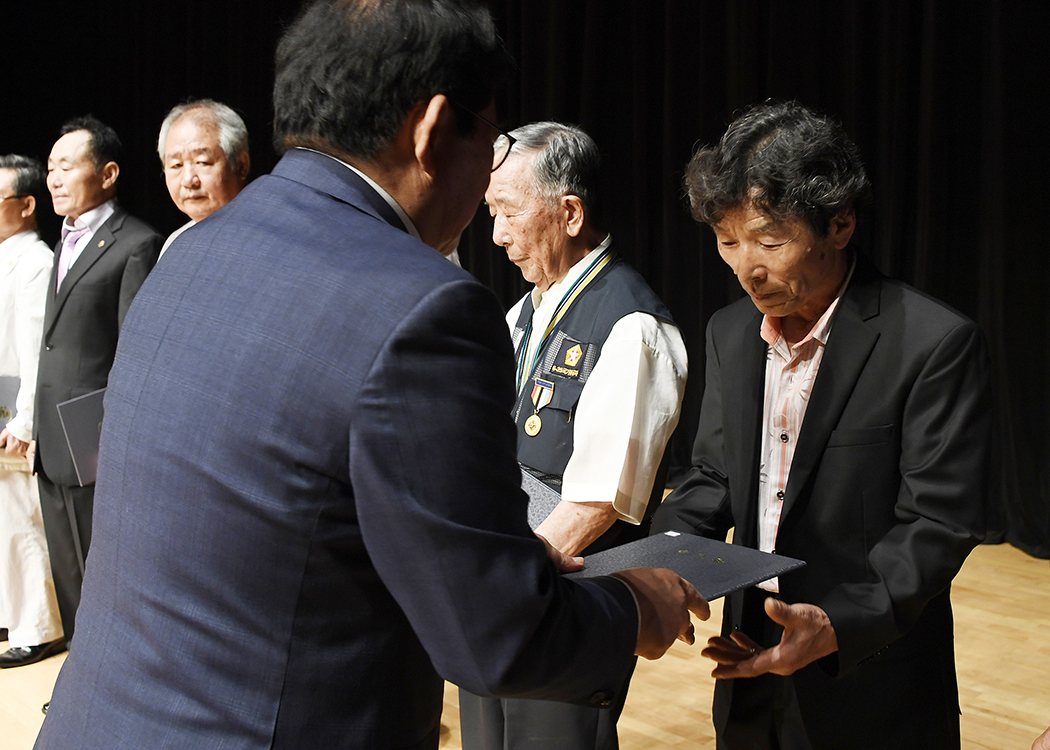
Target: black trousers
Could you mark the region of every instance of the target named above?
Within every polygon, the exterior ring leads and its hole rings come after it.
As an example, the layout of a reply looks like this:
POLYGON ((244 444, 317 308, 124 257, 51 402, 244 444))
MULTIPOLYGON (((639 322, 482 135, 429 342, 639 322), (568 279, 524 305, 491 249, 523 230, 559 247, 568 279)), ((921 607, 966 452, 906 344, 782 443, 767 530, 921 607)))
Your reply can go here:
MULTIPOLYGON (((730 681, 717 681, 715 692, 715 715, 728 714, 724 729, 717 734, 717 750, 812 750, 801 715, 792 678, 767 674, 754 678, 737 679, 730 681)), ((745 593, 741 630, 765 648, 779 643, 783 628, 772 621, 764 611, 764 600, 775 595, 754 587, 745 593)))
POLYGON ((460 689, 459 694, 462 743, 463 750, 619 750, 616 724, 624 706, 636 659, 613 704, 606 708, 538 700, 484 698, 460 689))
POLYGON ((94 484, 83 487, 54 484, 42 474, 38 474, 41 508, 57 600, 64 633, 67 643, 73 639, 76 612, 79 607, 85 562, 91 538, 94 484))

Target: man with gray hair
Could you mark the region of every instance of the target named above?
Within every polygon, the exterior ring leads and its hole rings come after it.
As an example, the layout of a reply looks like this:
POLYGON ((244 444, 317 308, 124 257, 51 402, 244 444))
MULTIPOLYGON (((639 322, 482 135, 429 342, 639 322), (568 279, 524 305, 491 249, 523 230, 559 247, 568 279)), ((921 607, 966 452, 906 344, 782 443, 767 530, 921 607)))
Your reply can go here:
POLYGON ((170 234, 161 251, 161 256, 181 233, 231 201, 245 186, 250 166, 248 132, 242 118, 227 105, 208 99, 188 101, 174 107, 163 120, 158 140, 158 154, 163 166, 167 189, 174 203, 191 220, 170 234))
POLYGON ((0 655, 0 669, 30 664, 66 650, 50 568, 38 489, 25 457, 32 436, 34 395, 46 296, 54 255, 37 233, 37 210, 47 196, 45 168, 34 159, 17 155, 0 156, 0 550, 0 626, 8 630, 9 649, 0 655))
MULTIPOLYGON (((518 460, 523 469, 562 494, 560 502, 536 530, 566 555, 589 554, 642 537, 664 490, 661 463, 666 443, 678 421, 687 372, 687 352, 670 313, 638 273, 611 251, 612 237, 602 228, 598 192, 599 151, 593 140, 578 127, 540 121, 514 130, 495 141, 494 168, 485 198, 494 221, 493 238, 534 287, 506 316, 515 348, 517 397, 513 413, 517 427, 518 460)), ((616 723, 626 696, 626 680, 615 703, 606 709, 532 700, 482 698, 460 691, 464 750, 512 747, 583 749, 617 748, 616 723)))

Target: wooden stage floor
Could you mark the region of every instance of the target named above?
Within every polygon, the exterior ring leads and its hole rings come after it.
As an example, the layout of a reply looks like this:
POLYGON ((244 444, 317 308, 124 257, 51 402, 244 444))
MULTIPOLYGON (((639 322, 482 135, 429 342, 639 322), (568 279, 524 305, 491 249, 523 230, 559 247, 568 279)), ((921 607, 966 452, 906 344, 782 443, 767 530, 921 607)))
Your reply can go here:
MULTIPOLYGON (((957 660, 962 707, 962 746, 968 750, 1026 750, 1050 721, 1050 565, 1006 545, 979 547, 970 557, 954 584, 957 660)), ((699 655, 700 645, 717 630, 721 614, 720 601, 713 604, 711 621, 697 624, 697 646, 675 645, 663 659, 655 662, 640 660, 619 726, 621 750, 661 750, 715 747, 710 719, 711 663, 699 655)), ((48 699, 64 655, 34 665, 0 671, 0 750, 30 750, 43 718, 39 707, 48 699)), ((447 685, 441 747, 445 750, 460 748, 456 689, 447 685)))

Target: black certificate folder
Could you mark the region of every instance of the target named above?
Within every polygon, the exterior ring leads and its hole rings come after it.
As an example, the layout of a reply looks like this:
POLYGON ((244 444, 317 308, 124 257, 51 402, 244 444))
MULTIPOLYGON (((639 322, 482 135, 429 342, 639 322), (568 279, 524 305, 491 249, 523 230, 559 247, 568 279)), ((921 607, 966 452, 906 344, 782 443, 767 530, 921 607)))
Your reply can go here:
POLYGON ((105 392, 105 388, 56 404, 80 487, 95 482, 97 469, 100 434, 103 415, 103 397, 105 392))
POLYGON ((585 569, 567 575, 571 578, 606 575, 622 570, 641 567, 668 568, 690 582, 705 599, 709 601, 805 566, 803 561, 693 535, 667 532, 607 550, 585 558, 585 569))

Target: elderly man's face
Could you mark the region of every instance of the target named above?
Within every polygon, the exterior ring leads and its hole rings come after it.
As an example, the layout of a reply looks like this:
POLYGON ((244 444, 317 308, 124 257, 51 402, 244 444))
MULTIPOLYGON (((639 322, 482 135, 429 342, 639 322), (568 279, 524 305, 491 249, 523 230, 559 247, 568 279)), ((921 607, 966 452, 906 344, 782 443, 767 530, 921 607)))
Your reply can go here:
POLYGON ((524 279, 544 291, 565 276, 575 260, 570 257, 569 239, 558 211, 542 198, 535 187, 530 156, 516 154, 511 156, 492 174, 485 199, 494 220, 493 233, 494 243, 505 248, 509 260, 520 268, 524 279))
POLYGON ((792 318, 797 321, 815 322, 831 304, 844 278, 846 265, 845 249, 854 228, 853 213, 841 214, 834 219, 827 237, 820 238, 802 221, 794 218, 777 222, 751 205, 729 211, 714 228, 721 257, 733 270, 742 286, 762 313, 773 317, 792 318))
POLYGON ((247 163, 234 165, 230 163, 220 145, 218 126, 196 123, 192 111, 181 117, 170 127, 165 143, 164 173, 167 189, 176 206, 193 221, 200 221, 231 201, 242 189, 247 171, 247 163))
POLYGON ((91 134, 85 130, 77 130, 60 137, 53 147, 47 163, 47 186, 51 194, 56 214, 74 219, 108 200, 115 186, 116 175, 105 167, 97 172, 90 152, 91 134))
POLYGON ((16 178, 16 173, 15 169, 0 168, 0 242, 26 230, 28 205, 30 201, 29 196, 17 197, 14 185, 16 178))

